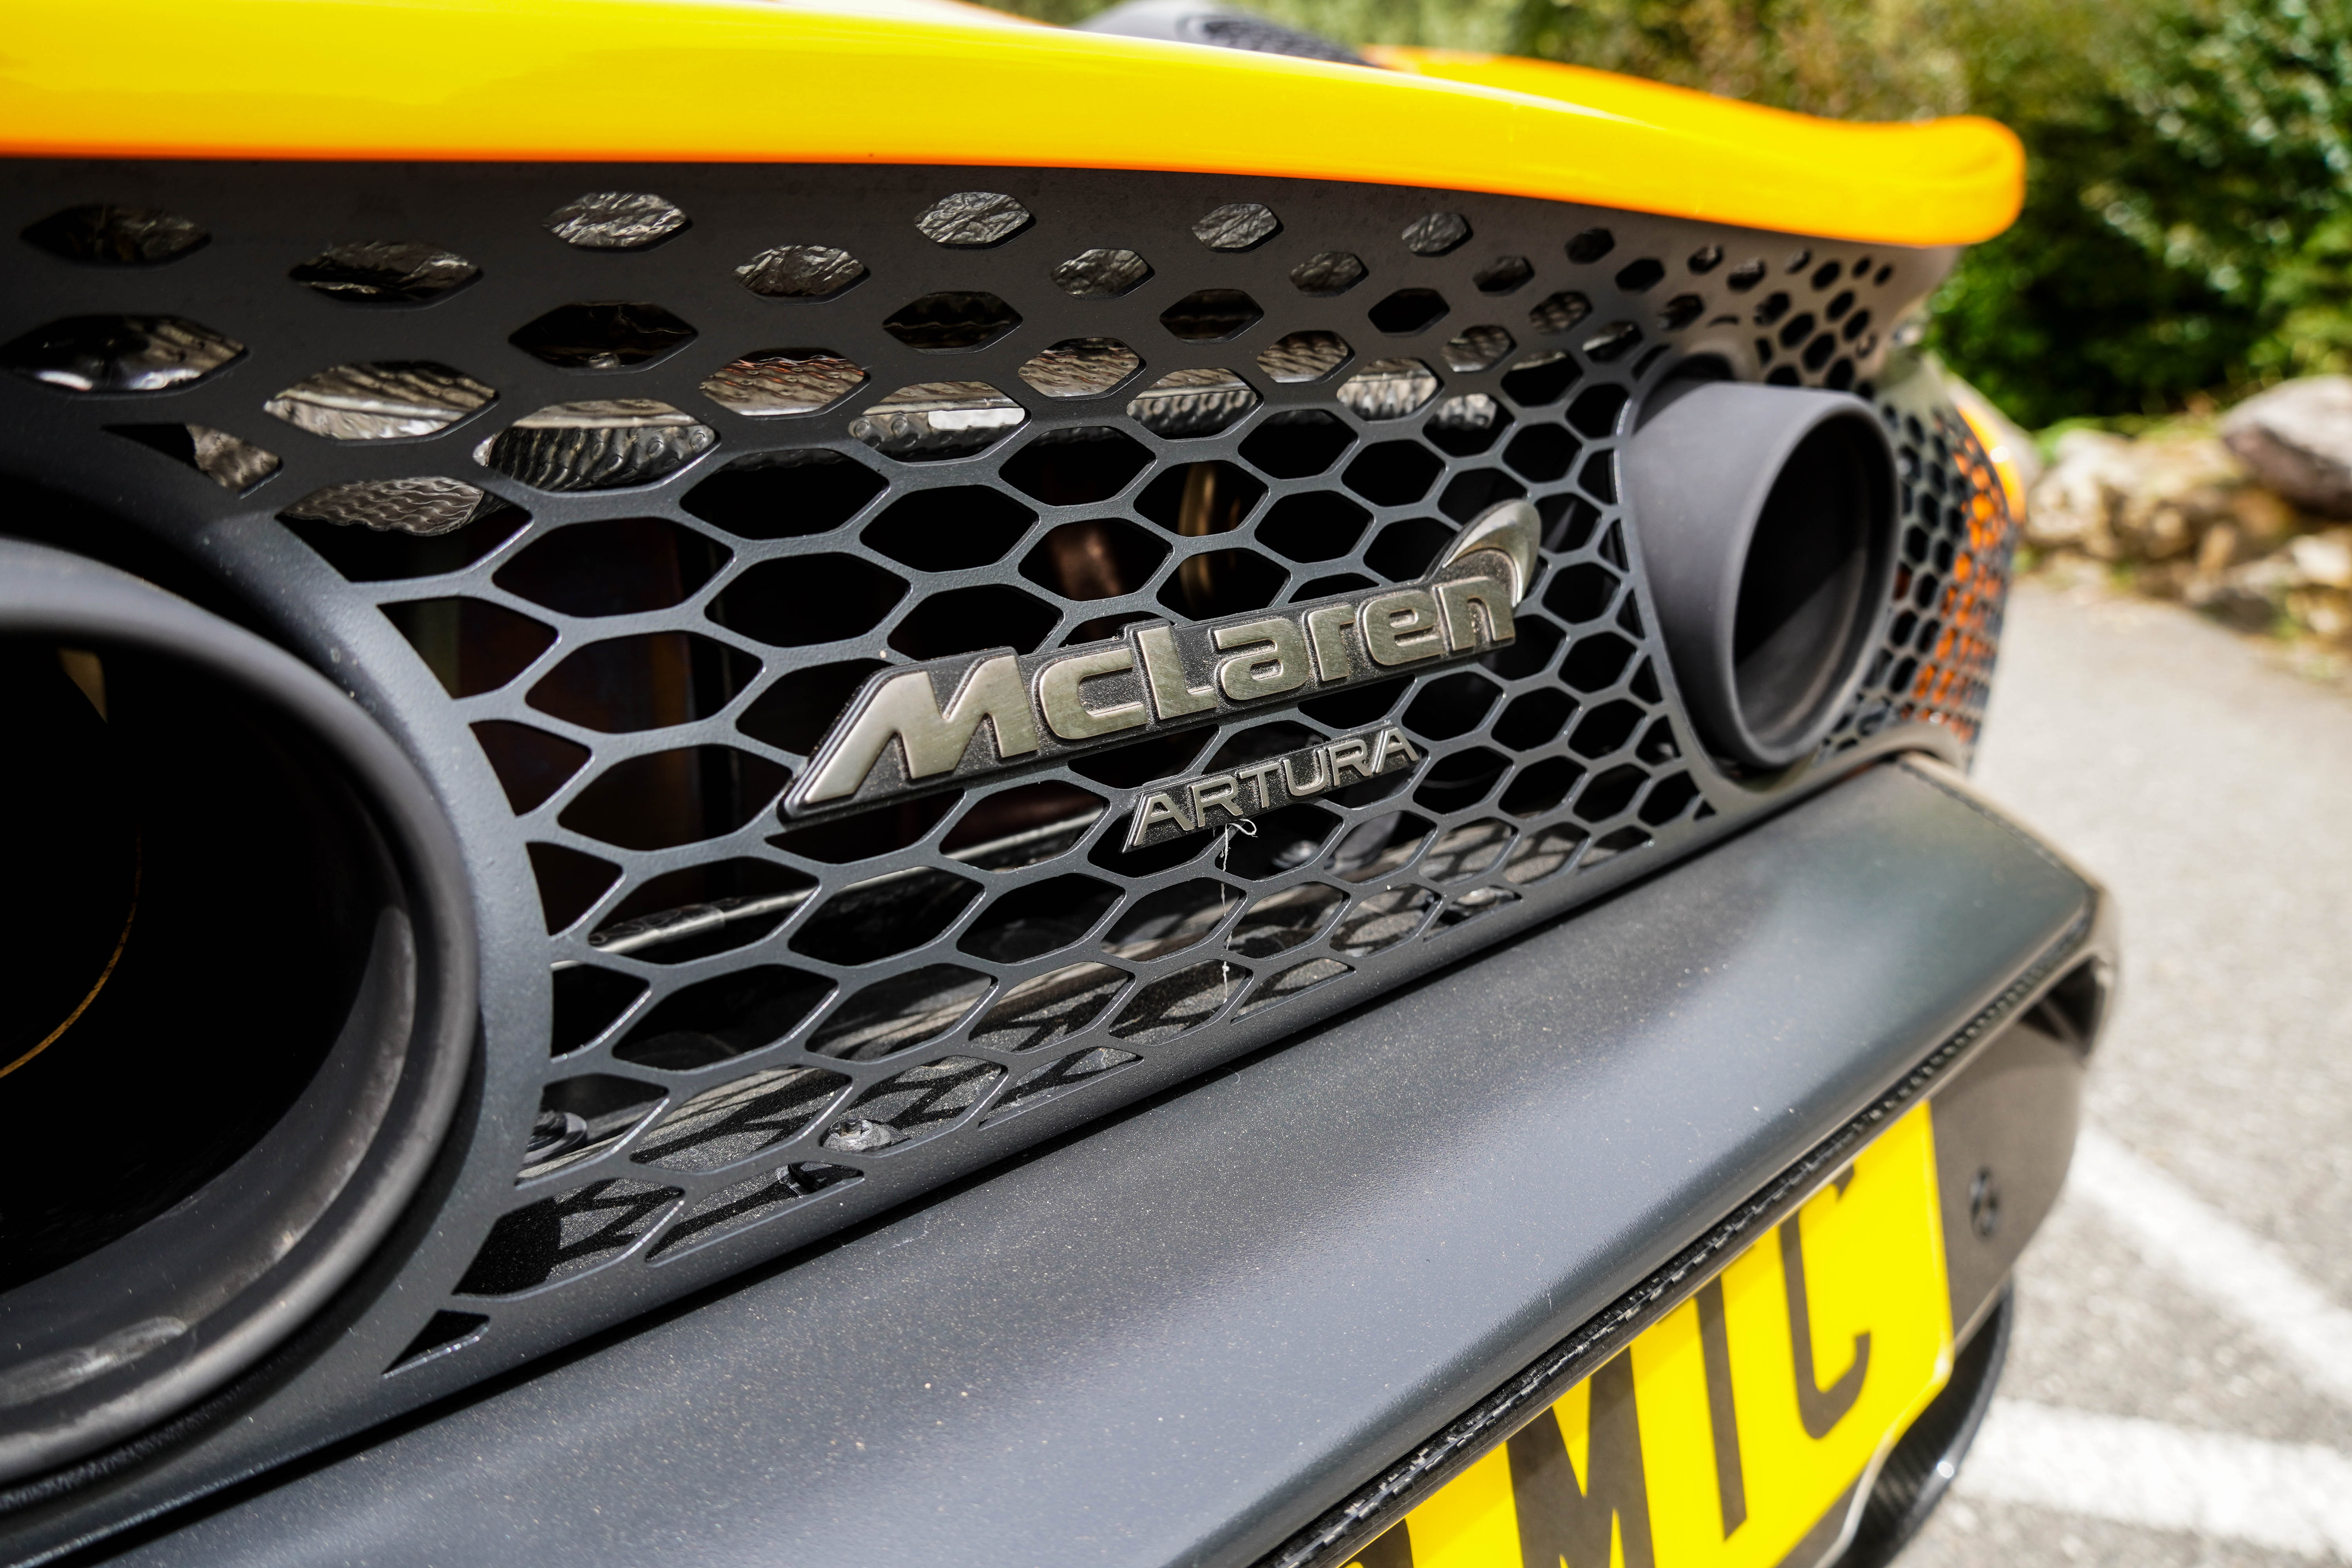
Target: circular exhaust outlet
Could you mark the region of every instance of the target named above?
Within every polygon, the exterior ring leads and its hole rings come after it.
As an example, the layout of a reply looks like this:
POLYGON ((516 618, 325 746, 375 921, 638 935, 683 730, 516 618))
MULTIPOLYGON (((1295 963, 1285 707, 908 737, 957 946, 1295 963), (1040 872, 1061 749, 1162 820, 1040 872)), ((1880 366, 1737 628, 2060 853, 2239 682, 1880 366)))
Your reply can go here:
POLYGON ((1723 381, 1671 383, 1648 405, 1622 460, 1624 485, 1670 659, 1704 741, 1718 754, 1757 770, 1782 768, 1809 755, 1827 735, 1860 679, 1895 573, 1895 472, 1893 447, 1868 404, 1850 395, 1723 381))
POLYGON ((11 981, 0 992, 0 1481, 22 1479, 99 1451, 185 1410, 260 1360, 352 1278, 415 1193, 450 1120, 474 1033, 475 951, 460 852, 422 776, 352 700, 280 649, 146 583, 56 550, 0 541, 0 713, 13 764, 0 773, 8 873, 0 887, 0 940, 11 981))

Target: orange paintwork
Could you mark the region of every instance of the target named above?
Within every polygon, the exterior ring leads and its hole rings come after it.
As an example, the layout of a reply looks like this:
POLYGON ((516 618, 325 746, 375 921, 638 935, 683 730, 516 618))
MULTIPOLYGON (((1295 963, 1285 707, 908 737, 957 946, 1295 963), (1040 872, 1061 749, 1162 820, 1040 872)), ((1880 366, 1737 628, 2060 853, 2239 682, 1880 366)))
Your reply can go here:
POLYGON ((1427 51, 1383 50, 1390 71, 1042 27, 947 0, 832 0, 822 7, 740 0, 84 0, 84 4, 13 5, 0 37, 0 153, 23 156, 864 163, 1109 167, 1276 175, 1474 190, 1577 201, 1830 238, 1922 246, 1974 242, 2006 227, 2021 202, 2023 160, 2013 136, 1979 119, 1885 127, 1822 121, 1572 67, 1427 51))
MULTIPOLYGON (((2000 493, 2011 518, 2023 519, 2027 502, 2021 467, 2008 443, 2013 438, 2003 430, 2004 420, 1971 385, 1948 379, 1954 405, 1985 451, 1999 485, 2000 493)), ((1979 496, 1979 505, 1990 506, 1990 499, 1979 496)))

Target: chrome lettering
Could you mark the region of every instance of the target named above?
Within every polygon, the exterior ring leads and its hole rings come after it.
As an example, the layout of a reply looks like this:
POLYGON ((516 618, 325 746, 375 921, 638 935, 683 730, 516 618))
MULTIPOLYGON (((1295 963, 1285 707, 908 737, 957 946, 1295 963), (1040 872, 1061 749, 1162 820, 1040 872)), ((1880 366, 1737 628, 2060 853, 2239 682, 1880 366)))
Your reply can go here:
POLYGON ((1443 581, 1437 584, 1436 595, 1444 615, 1449 649, 1459 653, 1479 647, 1483 622, 1484 640, 1498 644, 1512 640, 1514 634, 1511 603, 1504 584, 1490 577, 1470 577, 1443 581))
POLYGON ((1400 729, 1392 726, 1381 729, 1372 743, 1370 764, 1366 770, 1367 776, 1377 776, 1387 771, 1391 756, 1401 755, 1408 763, 1419 762, 1421 755, 1400 729))
POLYGON ((1509 598, 1515 604, 1526 598, 1536 572, 1543 521, 1537 508, 1524 499, 1498 502, 1472 521, 1459 534, 1440 563, 1440 573, 1482 552, 1494 552, 1509 578, 1509 598))
POLYGON ((1131 850, 1142 844, 1147 834, 1155 825, 1165 822, 1172 825, 1177 834, 1191 833, 1194 828, 1194 823, 1173 795, 1163 791, 1148 795, 1136 811, 1126 847, 1131 850))
MULTIPOLYGON (((1541 520, 1531 504, 1516 500, 1489 508, 1458 534, 1438 565, 1422 581, 1197 625, 1144 624, 1088 646, 1020 655, 1001 649, 877 674, 838 721, 782 803, 787 820, 963 783, 1027 760, 1058 760, 1066 753, 1201 723, 1418 667, 1427 660, 1464 658, 1514 640, 1514 609, 1537 574, 1541 520), (975 743, 983 719, 993 746, 975 743)), ((1236 770, 1234 815, 1264 810, 1423 760, 1400 731, 1377 731, 1236 770)), ((1152 835, 1179 831, 1177 816, 1151 822, 1152 835)), ((1169 792, 1185 820, 1186 785, 1169 792)))
POLYGON ((1442 656, 1445 651, 1436 599, 1424 589, 1405 589, 1381 595, 1364 602, 1359 613, 1359 629, 1368 653, 1376 665, 1394 667, 1442 656))
POLYGON ((1284 787, 1291 796, 1299 797, 1320 794, 1329 787, 1331 782, 1326 759, 1320 747, 1299 753, 1295 753, 1281 760, 1284 787), (1295 765, 1302 757, 1312 762, 1315 770, 1307 782, 1300 784, 1293 770, 1295 765))
POLYGON ((1354 660, 1349 652, 1346 635, 1355 623, 1356 608, 1352 604, 1321 605, 1307 612, 1305 622, 1314 656, 1317 679, 1327 684, 1346 680, 1354 673, 1354 660))
POLYGON ((1340 785, 1344 769, 1363 779, 1412 768, 1423 758, 1400 727, 1385 727, 1236 768, 1234 772, 1203 774, 1142 795, 1132 813, 1125 844, 1131 849, 1195 832, 1224 827, 1340 785))
POLYGON ((929 671, 918 669, 890 678, 873 689, 849 725, 827 749, 803 799, 813 804, 853 795, 894 741, 900 745, 908 781, 951 772, 958 766, 983 719, 990 722, 998 761, 1039 751, 1042 742, 1015 656, 1008 652, 985 658, 971 668, 944 709, 938 703, 929 671))
POLYGON ((1038 704, 1052 732, 1065 741, 1084 740, 1145 724, 1149 721, 1144 702, 1137 700, 1100 709, 1088 708, 1084 700, 1083 685, 1087 679, 1131 671, 1136 658, 1130 648, 1119 647, 1096 653, 1072 655, 1047 665, 1039 672, 1036 682, 1038 704))
POLYGON ((1213 710, 1218 703, 1214 686, 1194 687, 1188 686, 1181 658, 1175 646, 1172 627, 1163 625, 1147 626, 1133 634, 1142 659, 1152 706, 1157 718, 1167 720, 1213 710))
POLYGON ((1216 629, 1212 639, 1219 650, 1242 649, 1219 662, 1216 681, 1225 695, 1236 700, 1255 700, 1291 691, 1306 684, 1310 676, 1307 645, 1296 621, 1282 616, 1216 629))
POLYGON ((1200 828, 1211 826, 1207 813, 1213 808, 1223 810, 1228 817, 1237 818, 1246 815, 1241 808, 1238 800, 1238 782, 1233 774, 1219 774, 1196 780, 1188 786, 1188 794, 1193 817, 1200 828))
POLYGON ((1353 768, 1363 779, 1374 776, 1367 764, 1370 754, 1370 745, 1361 737, 1349 737, 1325 746, 1322 750, 1328 763, 1333 787, 1339 787, 1342 770, 1353 768))
POLYGON ((1281 770, 1282 763, 1276 760, 1240 767, 1236 769, 1237 776, 1253 784, 1255 787, 1258 811, 1270 809, 1274 801, 1274 786, 1269 781, 1281 770))

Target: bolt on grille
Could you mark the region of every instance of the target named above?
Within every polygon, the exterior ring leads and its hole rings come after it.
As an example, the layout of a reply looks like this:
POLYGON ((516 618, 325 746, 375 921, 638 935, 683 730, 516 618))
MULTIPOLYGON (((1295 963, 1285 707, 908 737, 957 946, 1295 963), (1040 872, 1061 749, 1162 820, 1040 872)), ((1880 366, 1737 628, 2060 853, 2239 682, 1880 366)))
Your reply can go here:
POLYGON ((434 710, 383 670, 358 677, 415 732, 466 738, 432 761, 482 863, 529 868, 543 921, 492 942, 552 997, 546 1037, 491 1039, 501 1062, 530 1061, 529 1140, 480 1156, 500 1173, 446 1332, 411 1348, 437 1363, 510 1322, 544 1344, 751 1261, 1303 1025, 1661 864, 1769 801, 1786 781, 1730 780, 1696 748, 1653 624, 1613 461, 1643 391, 1694 353, 1754 380, 1853 390, 1878 406, 1903 455, 1903 563, 1883 647, 1830 752, 1977 732, 1998 631, 2010 527, 1983 453, 1887 331, 1936 280, 1939 257, 1507 198, 1267 180, 1029 171, 664 168, 583 176, 563 171, 278 171, 267 193, 230 170, 144 170, 105 205, 60 202, 19 215, 27 280, 0 366, 82 465, 137 467, 133 510, 163 532, 237 516, 248 583, 333 568, 337 603, 377 613, 442 693, 434 710), (1201 620, 1419 579, 1471 518, 1524 497, 1543 519, 1541 564, 1508 644, 1483 657, 804 826, 776 809, 846 701, 876 670, 991 648, 1058 648, 1150 619, 1201 620), (1400 727, 1424 760, 1217 832, 1128 850, 1123 821, 1143 785, 1276 758, 1379 724, 1400 727), (340 210, 397 215, 320 234, 308 198, 334 188, 340 210))

